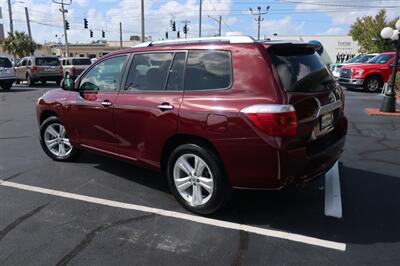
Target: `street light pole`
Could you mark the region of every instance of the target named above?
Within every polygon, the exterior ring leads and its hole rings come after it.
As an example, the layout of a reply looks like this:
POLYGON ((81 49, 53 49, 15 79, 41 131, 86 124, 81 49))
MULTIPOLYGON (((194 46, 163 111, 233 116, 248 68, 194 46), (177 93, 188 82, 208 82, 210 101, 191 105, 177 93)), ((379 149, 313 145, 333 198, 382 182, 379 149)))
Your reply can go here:
POLYGON ((262 21, 265 19, 260 16, 267 14, 270 8, 270 6, 267 6, 266 11, 267 12, 261 12, 261 7, 259 6, 257 7, 258 13, 253 13, 253 12, 252 8, 249 8, 250 11, 252 15, 256 16, 258 17, 254 19, 256 20, 258 24, 257 39, 258 40, 260 40, 260 31, 261 21, 262 21))
POLYGON ((144 0, 141 0, 141 42, 145 42, 145 26, 144 9, 144 0))
POLYGON ((391 80, 389 81, 388 88, 386 92, 381 106, 379 111, 392 113, 396 112, 396 78, 397 72, 399 65, 398 65, 400 57, 400 32, 399 34, 400 26, 400 20, 398 20, 396 24, 396 30, 394 30, 389 27, 384 28, 381 32, 381 37, 385 39, 390 39, 394 41, 396 49, 396 54, 394 64, 393 64, 391 80))
POLYGON ((202 32, 202 0, 200 0, 199 7, 199 36, 200 38, 202 34, 201 30, 202 32))

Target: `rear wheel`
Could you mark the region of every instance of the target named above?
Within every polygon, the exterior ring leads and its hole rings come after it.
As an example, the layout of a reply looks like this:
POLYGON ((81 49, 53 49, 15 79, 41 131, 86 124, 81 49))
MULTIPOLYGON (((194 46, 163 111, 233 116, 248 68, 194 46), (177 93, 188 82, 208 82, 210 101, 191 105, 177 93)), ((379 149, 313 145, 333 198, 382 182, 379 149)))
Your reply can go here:
POLYGON ((380 87, 381 89, 383 85, 382 79, 378 76, 369 76, 371 77, 367 77, 364 82, 364 90, 365 90, 369 92, 375 92, 379 91, 380 87))
POLYGON ((40 127, 40 142, 43 149, 48 156, 54 160, 59 161, 72 161, 78 157, 82 150, 77 149, 71 144, 64 126, 61 120, 58 117, 54 116, 45 120, 40 127))
POLYGON ((175 197, 182 206, 193 212, 204 215, 213 213, 224 206, 230 198, 231 192, 231 188, 219 158, 212 150, 193 144, 184 144, 175 149, 170 155, 167 167, 167 177, 170 188, 175 197))
POLYGON ((34 86, 34 82, 29 74, 28 73, 26 77, 27 83, 27 85, 30 86, 34 86))

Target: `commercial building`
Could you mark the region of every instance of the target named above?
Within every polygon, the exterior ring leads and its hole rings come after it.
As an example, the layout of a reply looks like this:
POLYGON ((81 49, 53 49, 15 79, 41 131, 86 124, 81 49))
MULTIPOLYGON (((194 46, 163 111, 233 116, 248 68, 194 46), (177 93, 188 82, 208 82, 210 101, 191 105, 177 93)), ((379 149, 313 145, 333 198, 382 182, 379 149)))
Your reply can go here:
POLYGON ((267 38, 274 40, 298 40, 302 41, 307 42, 314 40, 319 41, 323 46, 325 50, 328 54, 332 62, 335 63, 338 55, 357 55, 360 47, 357 41, 354 41, 351 36, 345 35, 287 35, 283 36, 282 34, 277 36, 268 36, 267 38))

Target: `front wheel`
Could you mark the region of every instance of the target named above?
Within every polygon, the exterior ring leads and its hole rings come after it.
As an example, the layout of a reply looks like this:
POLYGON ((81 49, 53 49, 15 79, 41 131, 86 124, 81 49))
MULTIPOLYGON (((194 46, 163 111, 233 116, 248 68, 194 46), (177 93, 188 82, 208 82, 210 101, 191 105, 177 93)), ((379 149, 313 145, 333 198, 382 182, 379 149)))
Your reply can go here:
POLYGON ((61 120, 57 117, 53 116, 45 120, 40 127, 40 142, 43 149, 48 156, 54 160, 59 161, 73 161, 82 152, 71 144, 64 126, 61 120))
POLYGON ((224 206, 230 198, 231 192, 231 188, 219 158, 213 151, 195 144, 184 144, 175 149, 171 154, 168 163, 166 171, 169 186, 175 197, 181 205, 192 212, 204 215, 211 214, 224 206))
POLYGON ((6 82, 5 82, 1 84, 1 86, 4 90, 8 90, 11 89, 11 88, 13 84, 13 82, 8 82, 10 81, 6 82))
POLYGON ((373 76, 366 78, 364 82, 364 89, 369 92, 377 92, 381 87, 382 89, 383 83, 380 77, 376 76, 373 76))

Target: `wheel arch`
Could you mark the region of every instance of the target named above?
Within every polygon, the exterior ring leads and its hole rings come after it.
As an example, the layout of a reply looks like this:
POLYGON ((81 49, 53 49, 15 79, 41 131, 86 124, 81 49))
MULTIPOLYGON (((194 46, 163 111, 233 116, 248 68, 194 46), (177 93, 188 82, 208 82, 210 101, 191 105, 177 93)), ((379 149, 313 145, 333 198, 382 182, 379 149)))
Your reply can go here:
POLYGON ((376 72, 371 72, 373 73, 368 73, 370 74, 366 75, 365 80, 366 80, 371 77, 377 77, 382 81, 380 82, 384 83, 384 79, 382 75, 380 73, 376 72))
POLYGON ((39 119, 40 125, 44 122, 44 121, 50 117, 54 116, 59 117, 61 116, 56 112, 52 110, 46 110, 42 111, 42 112, 40 116, 40 121, 39 119))
MULTIPOLYGON (((214 145, 207 139, 199 136, 187 134, 176 134, 167 139, 167 140, 163 146, 160 165, 162 172, 166 168, 169 156, 175 148, 176 148, 181 145, 186 144, 196 144, 203 147, 207 148, 211 150, 221 159, 220 155, 218 151, 214 145)), ((221 162, 222 164, 222 159, 221 162)))

